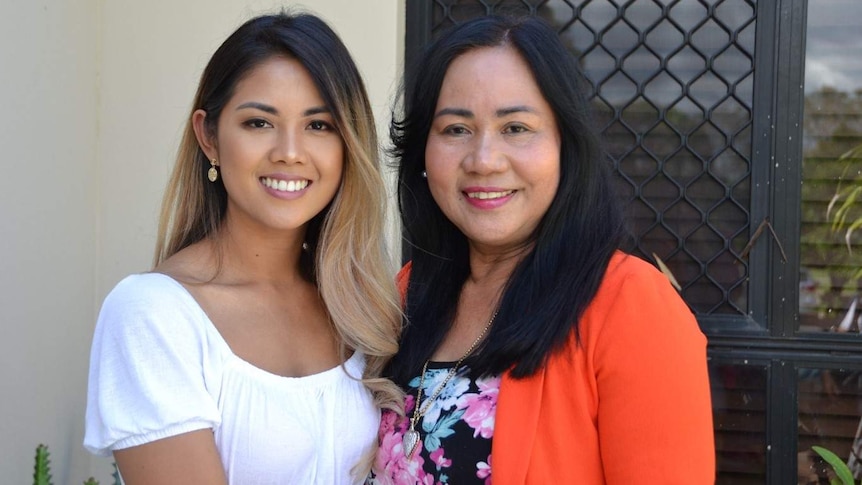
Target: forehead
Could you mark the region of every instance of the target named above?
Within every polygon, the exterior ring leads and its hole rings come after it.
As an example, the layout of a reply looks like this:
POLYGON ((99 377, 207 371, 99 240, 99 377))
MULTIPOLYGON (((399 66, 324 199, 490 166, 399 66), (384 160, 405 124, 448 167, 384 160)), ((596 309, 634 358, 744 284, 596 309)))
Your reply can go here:
POLYGON ((294 98, 314 100, 322 104, 322 97, 316 84, 307 69, 295 58, 283 56, 273 56, 259 63, 252 68, 237 82, 231 102, 241 102, 250 98, 267 98, 273 101, 294 98))
POLYGON ((527 63, 517 50, 509 46, 479 47, 464 53, 453 60, 447 69, 441 88, 438 104, 453 102, 465 104, 490 103, 496 105, 502 103, 544 103, 544 98, 527 63))

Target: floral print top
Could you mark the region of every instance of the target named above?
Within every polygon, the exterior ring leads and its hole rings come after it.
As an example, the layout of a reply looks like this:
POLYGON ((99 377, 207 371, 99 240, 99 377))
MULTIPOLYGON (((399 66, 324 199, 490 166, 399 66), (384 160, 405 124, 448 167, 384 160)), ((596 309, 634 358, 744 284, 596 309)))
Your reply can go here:
MULTIPOLYGON (((467 366, 463 366, 450 380, 418 422, 416 428, 421 438, 411 458, 406 458, 402 438, 409 427, 409 418, 400 418, 390 410, 383 413, 379 435, 380 446, 368 485, 405 485, 476 484, 491 485, 491 448, 497 399, 500 385, 500 376, 470 379, 467 366)), ((427 406, 426 402, 444 381, 455 362, 431 362, 428 366, 422 392, 422 407, 427 406)), ((420 375, 408 382, 405 410, 408 417, 413 415, 420 375)))

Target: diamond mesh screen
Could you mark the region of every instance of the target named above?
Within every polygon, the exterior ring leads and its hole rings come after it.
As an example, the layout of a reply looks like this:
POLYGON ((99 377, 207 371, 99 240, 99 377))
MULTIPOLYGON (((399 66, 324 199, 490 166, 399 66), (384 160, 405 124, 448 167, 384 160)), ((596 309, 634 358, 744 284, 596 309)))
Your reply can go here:
POLYGON ((633 236, 629 250, 649 260, 661 259, 679 282, 685 299, 698 314, 745 314, 748 310, 747 261, 739 255, 748 241, 750 218, 752 127, 752 99, 754 76, 755 0, 640 0, 636 1, 592 0, 498 0, 434 0, 431 32, 434 37, 450 25, 478 16, 491 14, 538 15, 556 27, 565 44, 577 56, 589 85, 598 123, 615 168, 620 196, 625 200, 633 236))

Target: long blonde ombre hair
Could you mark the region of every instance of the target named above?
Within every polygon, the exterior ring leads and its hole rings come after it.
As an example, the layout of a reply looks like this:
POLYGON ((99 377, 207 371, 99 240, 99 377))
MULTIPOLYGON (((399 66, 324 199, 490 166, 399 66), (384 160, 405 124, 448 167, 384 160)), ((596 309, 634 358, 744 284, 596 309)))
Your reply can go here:
MULTIPOLYGON (((345 147, 344 168, 340 187, 331 203, 308 223, 306 239, 308 250, 303 252, 300 262, 304 275, 317 286, 339 339, 343 357, 352 349, 365 353, 367 364, 362 380, 372 392, 378 407, 401 411, 401 392, 391 381, 380 377, 384 364, 396 351, 401 328, 401 312, 390 260, 387 255, 384 238, 385 194, 373 115, 361 76, 343 43, 323 21, 313 15, 281 13, 254 18, 242 25, 216 51, 203 72, 191 112, 200 109, 206 111, 205 128, 214 135, 222 109, 231 97, 237 83, 255 67, 275 55, 296 59, 307 69, 332 115, 345 147)), ((217 235, 226 214, 228 197, 221 180, 211 184, 205 177, 210 164, 197 142, 189 115, 174 169, 163 200, 155 258, 156 265, 187 246, 217 235)))

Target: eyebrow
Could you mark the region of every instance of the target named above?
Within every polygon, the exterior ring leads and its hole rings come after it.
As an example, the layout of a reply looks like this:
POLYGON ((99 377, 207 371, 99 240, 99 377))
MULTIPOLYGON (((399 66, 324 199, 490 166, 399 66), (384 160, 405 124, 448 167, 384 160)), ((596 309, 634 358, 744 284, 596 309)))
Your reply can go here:
POLYGON ((503 117, 512 114, 522 112, 535 113, 535 109, 528 106, 523 105, 514 106, 498 109, 495 114, 499 117, 503 117))
MULTIPOLYGON (((475 116, 473 112, 469 110, 461 108, 443 108, 435 114, 435 118, 448 115, 452 115, 467 118, 472 118, 475 116)), ((504 117, 511 114, 522 112, 535 113, 535 109, 524 105, 517 105, 519 106, 514 106, 497 109, 495 113, 497 117, 504 117)))
POLYGON ((468 118, 473 118, 474 114, 470 111, 466 109, 460 108, 443 108, 434 115, 435 119, 442 116, 451 115, 468 118))
MULTIPOLYGON (((238 106, 235 110, 248 109, 257 109, 273 115, 278 115, 278 111, 275 107, 265 104, 257 102, 247 102, 238 106)), ((318 106, 307 109, 303 112, 303 116, 310 116, 323 113, 329 113, 329 109, 324 106, 318 106)))

